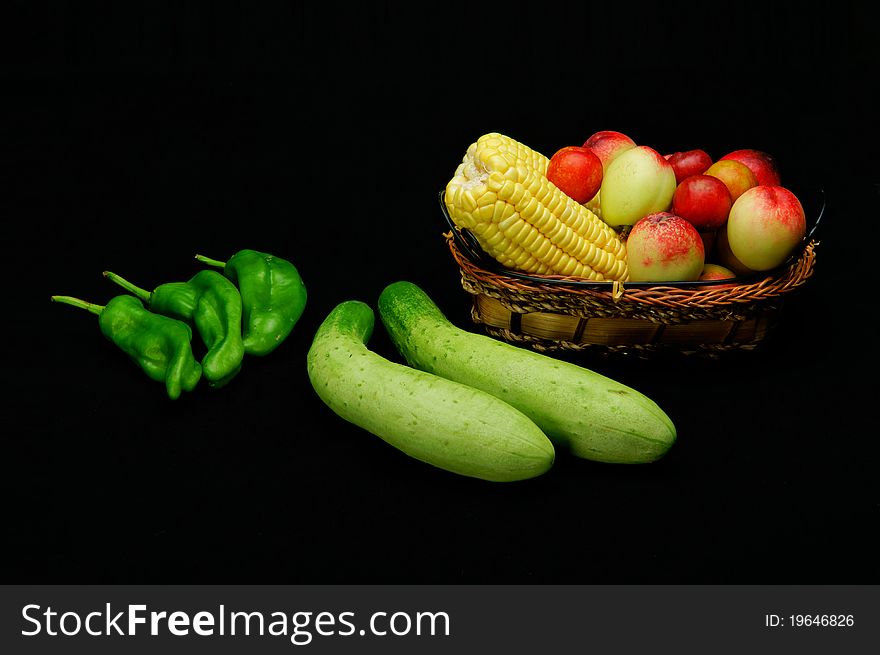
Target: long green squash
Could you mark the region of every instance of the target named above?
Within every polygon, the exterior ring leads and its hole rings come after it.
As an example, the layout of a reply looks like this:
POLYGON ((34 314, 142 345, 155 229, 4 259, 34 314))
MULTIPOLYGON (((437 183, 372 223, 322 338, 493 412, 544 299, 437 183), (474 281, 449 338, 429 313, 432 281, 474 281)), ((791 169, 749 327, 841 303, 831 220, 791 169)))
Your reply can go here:
POLYGON ((308 375, 316 393, 337 415, 379 437, 413 458, 455 473, 492 481, 515 481, 536 477, 552 467, 556 450, 545 434, 523 413, 486 392, 390 361, 366 348, 375 322, 373 310, 360 301, 346 301, 336 306, 318 328, 307 356, 308 375))
POLYGON ((401 281, 387 286, 380 295, 378 306, 381 319, 397 349, 412 367, 483 390, 512 405, 531 418, 555 444, 582 458, 611 463, 645 463, 655 461, 664 455, 676 440, 675 426, 665 412, 644 394, 591 370, 485 336, 468 332, 453 325, 423 290, 411 282, 401 281))

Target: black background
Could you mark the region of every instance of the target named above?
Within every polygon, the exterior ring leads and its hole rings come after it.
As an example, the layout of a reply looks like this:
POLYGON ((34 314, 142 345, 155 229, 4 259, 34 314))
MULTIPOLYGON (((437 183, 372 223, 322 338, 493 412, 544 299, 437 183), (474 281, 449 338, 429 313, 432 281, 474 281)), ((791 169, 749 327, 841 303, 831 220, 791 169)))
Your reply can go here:
MULTIPOLYGON (((858 5, 817 3, 629 7, 619 3, 534 5, 526 10, 500 5, 253 5, 201 8, 184 2, 138 9, 126 2, 91 10, 81 3, 61 3, 45 14, 24 2, 25 20, 5 22, 11 47, 2 62, 0 185, 5 250, 3 489, 3 581, 24 583, 878 583, 880 498, 876 414, 877 133, 872 124, 878 34, 858 5), (304 359, 314 331, 333 306, 350 298, 374 304, 384 285, 403 278, 421 285, 456 324, 471 328, 468 299, 446 246, 436 197, 473 139, 499 130, 548 155, 601 129, 619 130, 663 152, 701 147, 716 158, 736 148, 759 148, 778 157, 785 185, 828 193, 815 276, 787 305, 783 323, 763 350, 715 362, 577 360, 649 394, 674 419, 680 439, 663 461, 640 467, 602 465, 561 455, 548 475, 505 486, 463 478, 420 464, 333 415, 311 391, 304 359), (68 294, 103 303, 118 291, 100 273, 110 269, 147 288, 194 275, 196 252, 223 259, 242 247, 271 252, 295 262, 309 287, 309 304, 293 335, 268 359, 248 359, 238 379, 221 390, 198 389, 173 403, 100 334, 94 316, 48 302, 51 294, 68 294)), ((380 325, 369 345, 383 356, 400 361, 380 325)))

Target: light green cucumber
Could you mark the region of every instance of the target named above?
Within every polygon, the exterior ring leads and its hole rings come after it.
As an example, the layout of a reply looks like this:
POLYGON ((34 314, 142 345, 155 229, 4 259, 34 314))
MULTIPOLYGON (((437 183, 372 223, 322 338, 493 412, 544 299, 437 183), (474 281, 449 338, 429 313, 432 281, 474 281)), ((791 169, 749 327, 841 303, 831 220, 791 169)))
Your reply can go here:
POLYGON ((396 347, 412 367, 483 390, 514 406, 531 418, 558 447, 563 447, 578 457, 608 463, 648 463, 662 457, 676 440, 676 431, 672 421, 656 403, 638 391, 591 370, 485 336, 465 331, 452 324, 423 290, 410 282, 400 281, 387 286, 380 296, 378 306, 381 319, 396 347))
POLYGON ((337 415, 379 437, 413 458, 455 473, 491 481, 515 481, 536 477, 551 468, 555 457, 554 446, 544 433, 523 413, 486 392, 390 361, 366 348, 375 322, 373 310, 360 301, 347 301, 336 306, 318 328, 307 356, 308 375, 316 393, 337 415))

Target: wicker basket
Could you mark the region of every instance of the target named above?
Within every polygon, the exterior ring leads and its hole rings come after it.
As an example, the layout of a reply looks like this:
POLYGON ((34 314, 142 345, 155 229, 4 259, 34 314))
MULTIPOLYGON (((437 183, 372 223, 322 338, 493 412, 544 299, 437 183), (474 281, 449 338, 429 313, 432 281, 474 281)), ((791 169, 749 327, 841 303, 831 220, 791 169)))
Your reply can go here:
POLYGON ((565 351, 587 351, 645 356, 666 352, 679 354, 717 356, 726 351, 753 349, 768 336, 779 321, 783 298, 806 283, 814 271, 817 242, 813 236, 824 212, 824 195, 815 221, 801 245, 783 266, 776 270, 750 279, 657 284, 641 283, 595 282, 560 276, 529 275, 504 269, 482 251, 471 233, 455 226, 447 213, 441 192, 440 205, 450 229, 444 235, 451 253, 460 269, 462 288, 473 296, 472 318, 492 336, 542 352, 565 351))

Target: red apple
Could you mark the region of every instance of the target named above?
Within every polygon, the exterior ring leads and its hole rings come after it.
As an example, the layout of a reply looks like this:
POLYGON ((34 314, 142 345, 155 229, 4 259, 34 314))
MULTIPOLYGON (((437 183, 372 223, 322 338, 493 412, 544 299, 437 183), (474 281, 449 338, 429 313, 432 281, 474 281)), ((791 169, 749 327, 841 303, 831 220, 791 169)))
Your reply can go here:
POLYGON ((585 203, 593 198, 601 186, 603 175, 603 169, 602 162, 596 154, 588 148, 577 146, 568 146, 560 149, 550 159, 546 173, 546 178, 567 195, 579 203, 585 203))
POLYGON ((590 136, 584 143, 583 147, 591 149, 600 159, 603 165, 603 169, 606 170, 611 162, 620 154, 636 146, 635 141, 628 136, 622 133, 614 131, 599 131, 590 136))
POLYGON ((750 269, 761 271, 770 270, 782 264, 806 233, 806 219, 802 205, 793 192, 781 186, 760 185, 748 190, 735 201, 730 213, 726 231, 730 249, 734 256, 750 269))
POLYGON ((683 180, 676 188, 672 200, 672 213, 682 217, 689 221, 699 230, 713 230, 718 228, 726 221, 733 202, 729 190, 723 181, 716 177, 708 175, 693 175, 683 180))
POLYGON ((667 161, 671 164, 675 173, 677 183, 681 183, 684 179, 693 175, 698 175, 704 173, 713 163, 711 157, 704 151, 700 149, 696 149, 687 151, 674 153, 666 156, 667 161))
POLYGON ((780 177, 778 165, 774 157, 771 155, 762 151, 751 149, 741 149, 729 153, 720 158, 720 160, 733 160, 738 161, 748 167, 756 177, 758 185, 767 185, 776 186, 780 185, 780 177))
POLYGON ((704 267, 705 254, 702 240, 696 229, 687 220, 668 212, 658 212, 647 216, 635 223, 627 237, 626 246, 630 280, 651 282, 674 281, 692 281, 697 280, 704 267))
POLYGON ((757 179, 750 169, 746 165, 734 160, 719 160, 714 163, 706 170, 704 174, 716 177, 722 180, 729 190, 732 200, 734 201, 747 190, 757 185, 757 179))

